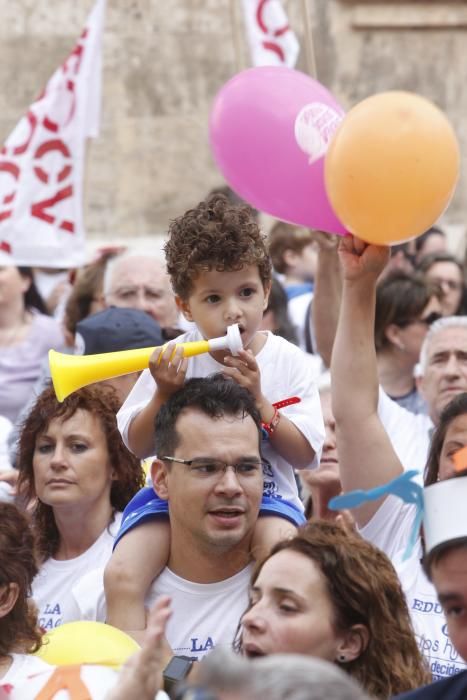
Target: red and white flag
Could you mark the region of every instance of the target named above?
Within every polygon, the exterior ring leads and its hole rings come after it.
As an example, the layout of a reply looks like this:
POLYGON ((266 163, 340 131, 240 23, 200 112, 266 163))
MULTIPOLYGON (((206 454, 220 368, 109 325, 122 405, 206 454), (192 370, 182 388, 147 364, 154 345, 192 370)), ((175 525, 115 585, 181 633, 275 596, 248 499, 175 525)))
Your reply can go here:
POLYGON ((289 26, 287 16, 280 0, 242 0, 244 16, 253 65, 257 66, 272 65, 278 65, 293 68, 297 61, 299 50, 299 44, 296 36, 289 26))
POLYGON ((52 76, 42 92, 9 136, 0 152, 0 264, 70 268, 82 265, 85 261, 85 240, 82 201, 86 138, 98 136, 100 118, 101 66, 101 44, 106 0, 96 0, 80 38, 68 57, 52 76))

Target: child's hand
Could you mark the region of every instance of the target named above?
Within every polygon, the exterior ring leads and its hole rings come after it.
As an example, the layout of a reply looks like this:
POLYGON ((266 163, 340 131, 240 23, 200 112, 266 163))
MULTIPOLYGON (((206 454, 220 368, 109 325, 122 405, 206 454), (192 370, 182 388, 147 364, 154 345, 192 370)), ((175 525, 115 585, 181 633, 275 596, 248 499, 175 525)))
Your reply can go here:
POLYGON ((390 254, 390 248, 385 246, 378 246, 366 243, 354 236, 349 235, 341 238, 338 249, 341 266, 343 270, 344 278, 348 280, 353 280, 362 278, 368 275, 377 278, 380 274, 389 260, 390 254))
POLYGON ((180 345, 175 351, 176 343, 171 342, 164 346, 156 349, 151 356, 149 362, 149 369, 157 385, 158 394, 163 401, 167 399, 180 388, 184 385, 185 381, 188 364, 188 359, 183 357, 183 349, 180 345))
POLYGON ((256 403, 260 403, 262 399, 261 388, 261 377, 259 368, 254 355, 250 350, 240 350, 237 356, 226 356, 224 360, 226 367, 223 371, 224 375, 233 379, 252 393, 255 399, 256 403))

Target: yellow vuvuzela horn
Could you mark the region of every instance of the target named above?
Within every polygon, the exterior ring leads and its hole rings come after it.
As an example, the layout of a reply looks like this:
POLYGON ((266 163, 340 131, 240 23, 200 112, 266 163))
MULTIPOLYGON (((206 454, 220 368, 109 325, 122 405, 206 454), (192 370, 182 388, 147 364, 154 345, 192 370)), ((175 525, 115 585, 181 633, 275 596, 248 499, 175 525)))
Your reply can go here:
MULTIPOLYGON (((104 380, 143 370, 149 366, 149 360, 156 347, 137 349, 82 356, 63 354, 53 350, 49 350, 49 366, 55 392, 58 401, 62 402, 68 395, 81 388, 90 384, 104 380)), ((226 335, 216 339, 189 342, 177 344, 176 347, 183 346, 184 358, 208 352, 227 349, 235 356, 243 347, 239 329, 237 324, 228 327, 226 335)))

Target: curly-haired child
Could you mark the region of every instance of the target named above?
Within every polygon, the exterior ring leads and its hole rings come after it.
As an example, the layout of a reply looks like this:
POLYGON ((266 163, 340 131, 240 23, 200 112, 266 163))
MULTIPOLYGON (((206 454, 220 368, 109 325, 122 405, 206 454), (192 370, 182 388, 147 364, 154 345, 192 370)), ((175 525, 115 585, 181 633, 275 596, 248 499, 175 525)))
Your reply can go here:
MULTIPOLYGON (((265 470, 263 503, 259 517, 253 539, 252 552, 255 559, 305 521, 293 470, 316 466, 324 436, 323 420, 312 366, 304 353, 284 339, 258 330, 267 304, 271 281, 271 265, 263 237, 249 207, 231 204, 221 195, 213 195, 171 223, 165 250, 168 270, 179 308, 186 318, 196 324, 196 329, 179 337, 174 343, 224 336, 229 325, 238 323, 244 349, 234 358, 224 350, 183 359, 183 350, 170 343, 165 350, 157 349, 118 415, 119 428, 128 447, 141 458, 153 455, 153 425, 159 408, 188 378, 205 376, 221 371, 249 390, 253 395, 262 418, 265 436, 262 443, 262 454, 269 466, 265 470), (279 411, 272 404, 292 396, 298 397, 301 401, 279 411)), ((145 627, 144 598, 152 581, 166 565, 170 550, 168 504, 148 488, 134 498, 125 511, 115 550, 105 573, 105 584, 108 622, 123 629, 134 631, 145 627)))

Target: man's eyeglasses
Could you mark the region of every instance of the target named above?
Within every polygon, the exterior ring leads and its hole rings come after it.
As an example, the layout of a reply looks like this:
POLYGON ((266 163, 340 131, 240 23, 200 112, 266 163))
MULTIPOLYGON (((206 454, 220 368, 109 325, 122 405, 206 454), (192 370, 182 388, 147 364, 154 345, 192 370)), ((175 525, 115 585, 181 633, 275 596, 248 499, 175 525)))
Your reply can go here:
POLYGON ((233 469, 238 478, 249 478, 263 472, 263 468, 267 467, 267 463, 259 459, 244 459, 232 465, 221 460, 208 458, 197 458, 189 460, 168 456, 160 457, 161 461, 176 462, 186 465, 190 474, 194 477, 200 479, 219 478, 224 475, 229 467, 233 469))

